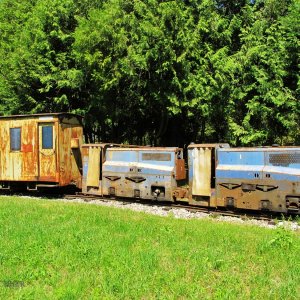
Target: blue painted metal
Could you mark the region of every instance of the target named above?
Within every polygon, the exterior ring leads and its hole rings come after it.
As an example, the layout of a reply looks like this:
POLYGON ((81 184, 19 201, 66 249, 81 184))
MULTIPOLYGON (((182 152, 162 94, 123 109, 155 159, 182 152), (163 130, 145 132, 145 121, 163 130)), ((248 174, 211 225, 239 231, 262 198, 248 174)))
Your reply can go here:
POLYGON ((106 156, 106 160, 103 165, 103 195, 111 195, 113 190, 114 196, 125 197, 139 197, 145 199, 154 199, 168 201, 173 201, 173 190, 178 186, 175 178, 176 174, 176 155, 179 150, 178 148, 154 148, 113 148, 107 149, 106 156))
POLYGON ((270 147, 262 148, 246 148, 224 149, 218 149, 218 162, 216 170, 217 195, 219 206, 225 205, 230 202, 234 206, 241 208, 253 209, 257 210, 262 209, 267 209, 280 212, 286 212, 289 210, 296 212, 300 210, 300 147, 282 147, 276 148, 270 147))
POLYGON ((258 178, 262 178, 263 174, 264 162, 264 152, 259 149, 254 149, 251 151, 243 148, 239 150, 235 149, 218 149, 218 164, 216 170, 216 178, 228 178, 232 179, 239 178, 249 179, 258 178))
POLYGON ((294 181, 299 180, 300 170, 300 148, 290 148, 279 148, 274 151, 274 148, 246 148, 224 149, 218 149, 218 164, 216 170, 216 176, 218 179, 223 178, 233 179, 238 178, 244 179, 271 178, 278 180, 287 180, 294 181), (266 177, 266 174, 270 174, 270 177, 266 177), (255 176, 256 173, 260 176, 255 176))

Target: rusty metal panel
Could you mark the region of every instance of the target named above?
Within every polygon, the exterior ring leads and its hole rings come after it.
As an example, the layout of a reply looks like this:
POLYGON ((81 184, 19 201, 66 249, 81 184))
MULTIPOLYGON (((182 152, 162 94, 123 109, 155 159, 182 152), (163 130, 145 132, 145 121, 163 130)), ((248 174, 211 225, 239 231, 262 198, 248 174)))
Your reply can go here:
POLYGON ((74 184, 79 187, 81 184, 81 176, 82 162, 80 148, 82 144, 83 140, 83 132, 82 127, 74 117, 62 119, 60 125, 58 129, 59 141, 59 179, 60 185, 65 185, 74 184), (78 143, 78 147, 73 148, 72 140, 77 140, 76 143, 78 143))
POLYGON ((89 149, 89 153, 88 166, 89 166, 87 174, 86 185, 89 186, 93 187, 97 187, 99 186, 100 172, 100 162, 101 148, 97 147, 92 147, 89 149))
POLYGON ((173 198, 177 200, 175 201, 184 201, 188 202, 189 201, 188 194, 188 187, 178 187, 174 189, 173 194, 173 198))
POLYGON ((102 196, 102 181, 100 180, 102 167, 101 162, 103 161, 103 155, 104 149, 107 145, 97 144, 86 144, 82 146, 82 161, 83 165, 82 176, 82 192, 87 194, 98 195, 102 196), (91 179, 96 179, 90 177, 93 177, 93 172, 95 172, 94 166, 95 164, 94 157, 97 161, 97 166, 98 170, 97 173, 98 173, 96 182, 91 182, 91 179), (89 175, 89 180, 87 179, 89 175), (102 161, 101 160, 102 157, 102 161))
POLYGON ((77 138, 72 138, 71 141, 71 148, 74 149, 79 149, 80 148, 79 143, 79 139, 77 138))
POLYGON ((231 147, 227 144, 190 144, 188 147, 188 173, 190 192, 189 196, 191 203, 195 200, 197 204, 201 197, 209 197, 207 201, 215 203, 214 189, 215 183, 215 165, 218 159, 217 154, 218 149, 223 148, 227 149, 231 147), (201 162, 201 158, 199 162, 199 157, 200 149, 206 149, 211 151, 211 162, 205 160, 201 162), (198 163, 195 162, 195 157, 198 161, 198 163), (210 171, 208 169, 210 163, 210 171), (204 164, 202 167, 200 163, 204 164), (210 187, 210 193, 208 192, 210 187), (201 195, 202 191, 204 193, 201 195))
POLYGON ((185 161, 184 159, 176 159, 176 174, 175 179, 178 180, 182 180, 186 179, 185 161))
MULTIPOLYGON (((281 188, 272 189, 268 191, 264 191, 263 189, 247 190, 243 190, 241 180, 231 179, 232 186, 217 184, 217 206, 230 206, 241 209, 259 210, 264 209, 268 209, 273 211, 282 212, 287 212, 285 199, 286 195, 286 191, 281 188), (268 207, 263 207, 264 203, 268 203, 268 207)), ((247 183, 257 187, 267 183, 260 180, 252 180, 247 183)), ((274 182, 269 184, 274 184, 274 182)))
POLYGON ((192 195, 210 196, 211 194, 211 158, 212 150, 208 148, 199 148, 201 149, 194 148, 192 153, 193 159, 193 172, 192 195))

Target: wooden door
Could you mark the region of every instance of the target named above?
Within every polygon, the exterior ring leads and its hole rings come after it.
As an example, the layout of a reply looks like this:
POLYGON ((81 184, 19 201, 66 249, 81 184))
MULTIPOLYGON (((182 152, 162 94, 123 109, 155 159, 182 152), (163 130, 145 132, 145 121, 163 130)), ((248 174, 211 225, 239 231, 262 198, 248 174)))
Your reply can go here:
POLYGON ((54 123, 39 123, 38 127, 39 137, 39 180, 44 181, 55 181, 56 179, 57 166, 56 163, 56 157, 55 128, 54 123))

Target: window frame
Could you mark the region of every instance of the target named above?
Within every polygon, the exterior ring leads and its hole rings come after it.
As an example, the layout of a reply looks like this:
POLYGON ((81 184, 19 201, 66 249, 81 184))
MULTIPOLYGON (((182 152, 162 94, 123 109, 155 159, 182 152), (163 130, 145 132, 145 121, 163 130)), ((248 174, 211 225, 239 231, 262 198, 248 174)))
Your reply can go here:
POLYGON ((41 141, 42 139, 41 148, 43 150, 53 150, 54 148, 54 124, 52 123, 48 123, 50 124, 45 124, 41 125, 41 141), (46 133, 44 137, 44 128, 48 128, 51 127, 51 147, 49 146, 48 145, 50 141, 46 135, 46 133))
POLYGON ((10 142, 10 152, 21 152, 22 150, 22 127, 18 126, 20 127, 11 127, 9 128, 10 142), (12 132, 15 130, 19 130, 18 138, 17 142, 18 148, 14 148, 13 150, 12 146, 13 144, 17 144, 15 143, 16 142, 12 143, 12 136, 13 138, 12 132))
POLYGON ((170 152, 158 152, 144 151, 146 152, 142 152, 141 159, 142 157, 142 161, 143 161, 152 162, 150 161, 159 162, 171 162, 172 160, 172 153, 170 152))

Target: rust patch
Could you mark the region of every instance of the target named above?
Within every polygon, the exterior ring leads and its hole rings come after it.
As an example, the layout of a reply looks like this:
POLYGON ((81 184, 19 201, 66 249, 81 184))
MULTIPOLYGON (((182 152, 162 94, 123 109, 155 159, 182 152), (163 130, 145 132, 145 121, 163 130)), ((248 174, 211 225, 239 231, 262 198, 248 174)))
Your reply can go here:
POLYGON ((176 159, 176 175, 175 179, 178 180, 182 180, 186 179, 185 161, 184 159, 176 159))
POLYGON ((56 179, 56 176, 40 176, 39 179, 41 181, 53 182, 54 181, 55 183, 56 179))
POLYGON ((24 152, 33 152, 33 145, 31 144, 22 144, 22 146, 21 151, 24 152))
POLYGON ((71 137, 74 138, 78 138, 78 134, 76 128, 72 128, 72 132, 71 137))
POLYGON ((177 200, 183 199, 188 197, 188 189, 186 188, 176 188, 173 192, 173 197, 176 201, 177 200))

